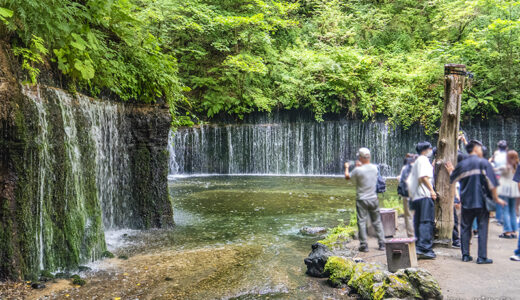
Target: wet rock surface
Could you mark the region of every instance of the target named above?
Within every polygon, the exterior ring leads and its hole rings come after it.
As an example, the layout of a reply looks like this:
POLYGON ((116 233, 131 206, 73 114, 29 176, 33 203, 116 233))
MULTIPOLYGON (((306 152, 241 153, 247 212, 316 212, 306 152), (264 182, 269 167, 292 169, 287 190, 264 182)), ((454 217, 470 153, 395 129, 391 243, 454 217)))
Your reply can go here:
POLYGON ((41 283, 32 283, 31 286, 33 289, 44 289, 46 287, 45 284, 41 283))
POLYGON ((308 257, 304 261, 307 267, 306 273, 310 276, 322 278, 329 276, 324 270, 325 265, 329 257, 333 255, 333 254, 328 247, 320 243, 316 243, 312 245, 312 250, 308 257))
POLYGON ((311 227, 305 226, 300 229, 300 233, 306 235, 319 235, 327 232, 327 228, 323 227, 311 227))

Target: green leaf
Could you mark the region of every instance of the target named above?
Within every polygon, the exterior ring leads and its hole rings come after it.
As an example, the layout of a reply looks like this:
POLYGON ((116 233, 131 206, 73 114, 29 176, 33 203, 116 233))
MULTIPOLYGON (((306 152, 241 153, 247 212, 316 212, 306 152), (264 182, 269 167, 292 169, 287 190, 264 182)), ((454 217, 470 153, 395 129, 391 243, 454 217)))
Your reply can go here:
POLYGON ((95 75, 95 71, 93 67, 91 62, 88 60, 83 61, 79 60, 76 60, 74 65, 75 69, 79 71, 80 72, 83 79, 88 80, 92 79, 95 75))

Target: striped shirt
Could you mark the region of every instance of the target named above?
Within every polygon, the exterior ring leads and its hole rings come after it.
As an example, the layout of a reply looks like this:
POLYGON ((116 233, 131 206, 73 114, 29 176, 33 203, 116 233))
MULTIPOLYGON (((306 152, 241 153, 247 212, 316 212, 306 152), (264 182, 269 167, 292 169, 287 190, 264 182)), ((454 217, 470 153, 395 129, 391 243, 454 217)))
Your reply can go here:
POLYGON ((490 190, 498 186, 498 182, 492 166, 488 161, 475 155, 471 155, 459 163, 457 165, 450 177, 451 183, 460 182, 460 194, 462 206, 465 209, 485 208, 485 201, 483 193, 490 193, 490 190))

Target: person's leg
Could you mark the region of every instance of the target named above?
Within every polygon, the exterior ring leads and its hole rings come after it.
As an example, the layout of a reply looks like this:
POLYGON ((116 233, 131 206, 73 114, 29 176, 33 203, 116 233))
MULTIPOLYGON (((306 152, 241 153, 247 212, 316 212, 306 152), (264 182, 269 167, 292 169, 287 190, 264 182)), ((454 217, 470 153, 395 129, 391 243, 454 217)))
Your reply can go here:
POLYGON ((499 224, 502 224, 503 222, 503 210, 502 206, 498 205, 496 207, 496 212, 495 216, 496 220, 499 224))
POLYGON ((424 206, 423 211, 424 215, 421 221, 421 236, 424 242, 423 243, 426 253, 430 254, 434 254, 433 247, 434 222, 435 214, 435 205, 432 198, 428 198, 423 200, 423 204, 424 206))
POLYGON ((461 211, 461 251, 463 256, 466 255, 470 256, 470 243, 472 226, 474 218, 472 211, 473 210, 469 210, 462 208, 461 211))
POLYGON ((416 248, 420 237, 420 233, 419 229, 420 221, 420 208, 417 206, 419 206, 417 202, 418 200, 416 201, 412 201, 411 204, 410 208, 414 211, 413 218, 414 230, 414 234, 416 238, 416 248))
POLYGON ((514 251, 515 255, 516 255, 520 256, 520 234, 519 237, 517 246, 517 249, 514 251))
POLYGON ((403 202, 404 216, 405 226, 406 232, 408 237, 413 237, 414 235, 414 230, 413 226, 411 213, 409 208, 408 199, 409 198, 402 197, 403 202))
MULTIPOLYGON (((501 216, 502 214, 503 233, 508 233, 512 231, 511 225, 510 212, 509 214, 510 210, 509 204, 508 197, 503 197, 501 196, 499 197, 507 203, 503 208, 501 206, 501 212, 502 210, 501 216)), ((498 207, 501 205, 497 205, 497 209, 498 211, 498 207)))
POLYGON ((432 199, 428 198, 417 200, 414 201, 417 202, 415 216, 418 217, 418 231, 416 231, 417 239, 417 252, 424 254, 433 254, 433 236, 434 204, 432 199))
POLYGON ((358 235, 361 247, 365 247, 367 246, 366 227, 367 215, 368 215, 366 207, 366 205, 363 201, 357 200, 356 203, 357 220, 358 228, 358 235))
POLYGON ((460 241, 459 226, 459 222, 456 209, 454 207, 454 226, 452 236, 452 243, 455 247, 455 245, 460 245, 460 241))
POLYGON ((482 259, 486 259, 487 257, 487 246, 488 232, 489 216, 489 212, 485 209, 480 209, 477 213, 478 229, 479 233, 478 242, 478 257, 482 259))
POLYGON ((372 202, 368 208, 370 218, 378 239, 379 246, 384 246, 385 239, 384 234, 379 208, 379 200, 378 202, 377 198, 373 204, 372 202))
POLYGON ((508 198, 508 203, 510 219, 511 233, 516 234, 516 233, 518 229, 517 215, 516 212, 516 200, 517 199, 509 197, 511 198, 508 198))

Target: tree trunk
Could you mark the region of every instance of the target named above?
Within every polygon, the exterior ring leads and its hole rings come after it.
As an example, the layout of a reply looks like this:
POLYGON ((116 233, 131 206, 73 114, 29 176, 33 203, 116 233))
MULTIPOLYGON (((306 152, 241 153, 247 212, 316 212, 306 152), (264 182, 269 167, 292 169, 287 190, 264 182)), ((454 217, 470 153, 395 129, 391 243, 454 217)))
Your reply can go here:
POLYGON ((447 246, 451 244, 452 235, 454 223, 453 215, 455 191, 455 185, 451 185, 449 179, 449 175, 445 167, 446 162, 451 161, 455 167, 457 160, 458 142, 457 142, 459 130, 461 105, 461 99, 465 78, 466 65, 448 64, 445 67, 445 96, 444 106, 438 140, 435 167, 435 187, 438 194, 438 198, 436 202, 436 223, 437 243, 447 246))

